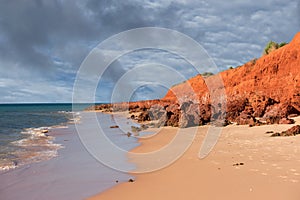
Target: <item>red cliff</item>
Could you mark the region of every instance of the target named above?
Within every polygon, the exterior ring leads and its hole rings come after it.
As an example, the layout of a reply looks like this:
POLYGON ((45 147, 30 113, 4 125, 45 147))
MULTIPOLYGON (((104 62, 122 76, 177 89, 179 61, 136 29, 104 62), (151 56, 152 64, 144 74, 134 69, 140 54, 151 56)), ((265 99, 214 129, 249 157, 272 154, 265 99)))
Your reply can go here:
POLYGON ((300 114, 300 33, 298 33, 290 43, 258 59, 255 59, 237 68, 228 70, 207 78, 203 78, 199 75, 196 76, 183 83, 177 85, 171 88, 163 99, 175 102, 185 95, 185 99, 196 99, 201 103, 207 103, 208 91, 206 84, 207 81, 212 81, 219 76, 223 81, 227 101, 226 106, 226 118, 232 121, 239 121, 242 123, 249 123, 249 120, 243 120, 243 118, 255 121, 254 117, 262 117, 271 123, 277 122, 281 119, 287 117, 291 114, 300 114), (185 93, 191 86, 194 90, 194 94, 185 93))
POLYGON ((300 115, 300 33, 298 33, 290 43, 258 59, 255 59, 239 67, 221 72, 219 74, 204 78, 200 74, 182 83, 172 87, 167 93, 165 97, 160 100, 129 103, 131 110, 138 110, 146 111, 150 117, 157 119, 157 113, 163 113, 158 116, 163 118, 163 125, 170 125, 184 127, 203 124, 209 122, 212 116, 211 109, 215 110, 219 108, 212 107, 212 101, 208 90, 207 83, 213 83, 222 80, 224 88, 216 87, 213 92, 216 96, 224 94, 224 105, 226 112, 220 114, 228 121, 236 122, 239 124, 258 124, 262 121, 266 121, 266 123, 289 123, 293 122, 287 118, 291 115, 300 115))

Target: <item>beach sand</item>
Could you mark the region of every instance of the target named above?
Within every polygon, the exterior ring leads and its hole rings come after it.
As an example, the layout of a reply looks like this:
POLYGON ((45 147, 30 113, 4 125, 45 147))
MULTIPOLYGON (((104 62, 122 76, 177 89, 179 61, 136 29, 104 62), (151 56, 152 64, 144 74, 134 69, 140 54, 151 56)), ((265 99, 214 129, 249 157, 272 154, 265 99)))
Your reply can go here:
MULTIPOLYGON (((209 155, 203 159, 198 158, 200 148, 209 126, 195 127, 184 129, 189 132, 197 131, 196 135, 190 148, 174 163, 162 169, 149 173, 133 174, 136 178, 134 182, 128 182, 120 184, 104 192, 90 198, 91 200, 120 199, 125 200, 146 199, 207 199, 212 200, 227 199, 234 200, 241 199, 245 200, 249 199, 296 200, 300 200, 300 136, 284 137, 271 137, 265 131, 272 131, 277 132, 286 130, 294 125, 267 125, 254 127, 231 125, 223 128, 217 144, 209 155)), ((167 144, 176 135, 178 128, 164 127, 155 136, 145 139, 139 139, 141 145, 133 150, 133 152, 142 153, 149 152, 157 150, 167 144)), ((142 159, 133 158, 129 157, 131 161, 141 168, 150 165, 159 160, 146 161, 142 159)), ((295 124, 300 124, 298 117, 295 124)))

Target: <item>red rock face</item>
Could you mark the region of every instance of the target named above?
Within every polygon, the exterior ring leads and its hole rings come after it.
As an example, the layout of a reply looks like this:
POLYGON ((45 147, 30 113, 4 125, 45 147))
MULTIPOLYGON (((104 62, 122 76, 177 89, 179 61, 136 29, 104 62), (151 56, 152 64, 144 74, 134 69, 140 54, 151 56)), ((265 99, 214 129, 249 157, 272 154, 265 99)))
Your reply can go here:
POLYGON ((171 88, 163 99, 175 102, 181 99, 190 100, 197 100, 201 103, 208 104, 211 102, 206 84, 207 81, 213 81, 217 76, 221 76, 223 81, 226 97, 226 118, 232 121, 241 121, 242 124, 249 123, 253 123, 253 117, 262 117, 268 120, 277 116, 279 122, 280 118, 285 118, 290 114, 300 114, 300 34, 299 32, 290 43, 258 59, 253 60, 235 69, 227 70, 219 74, 204 79, 199 75, 190 79, 184 83, 175 86, 171 88), (193 88, 194 94, 184 92, 189 88, 193 88))
POLYGON ((300 125, 296 125, 289 129, 280 133, 278 133, 278 132, 271 135, 271 137, 282 136, 294 136, 300 134, 300 125))
POLYGON ((166 113, 162 115, 163 120, 162 125, 167 125, 184 127, 204 124, 208 122, 212 119, 217 119, 224 118, 228 121, 236 122, 240 124, 244 124, 255 125, 260 123, 256 118, 258 117, 267 123, 290 123, 288 116, 292 114, 296 115, 300 115, 300 31, 290 43, 258 59, 253 60, 237 68, 224 71, 216 75, 204 78, 200 74, 180 84, 173 86, 161 100, 155 100, 136 102, 114 104, 100 106, 95 109, 120 111, 126 109, 135 112, 139 111, 147 112, 151 111, 152 113, 143 113, 143 118, 147 114, 150 116, 157 116, 152 110, 157 110, 158 113, 166 113), (155 109, 151 109, 154 105, 158 105, 155 109))

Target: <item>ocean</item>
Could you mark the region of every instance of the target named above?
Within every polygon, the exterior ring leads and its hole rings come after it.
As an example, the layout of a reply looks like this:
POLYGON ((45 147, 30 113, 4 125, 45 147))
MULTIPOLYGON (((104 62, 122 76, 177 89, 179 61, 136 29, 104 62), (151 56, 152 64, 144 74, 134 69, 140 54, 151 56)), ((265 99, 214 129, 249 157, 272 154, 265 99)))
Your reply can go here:
MULTIPOLYGON (((117 146, 125 150, 123 153, 117 155, 108 149, 103 149, 109 157, 111 161, 127 171, 131 171, 136 168, 135 164, 129 161, 126 152, 139 145, 137 138, 133 137, 129 137, 125 134, 130 130, 132 125, 139 126, 129 119, 123 116, 104 114, 99 112, 95 113, 89 112, 79 112, 90 105, 84 104, 76 105, 76 109, 72 112, 72 104, 11 104, 9 105, 1 105, 1 123, 0 127, 1 141, 0 161, 2 168, 0 172, 0 199, 12 200, 19 199, 84 199, 104 191, 116 185, 134 178, 131 174, 114 169, 99 161, 88 151, 77 133, 79 127, 87 135, 94 135, 97 130, 98 123, 93 123, 92 119, 96 116, 104 131, 107 138, 117 146), (121 128, 109 128, 118 124, 121 128), (47 130, 45 134, 41 132, 47 130), (74 124, 75 120, 77 125, 74 124)), ((103 140, 97 140, 97 146, 101 147, 105 144, 103 140)), ((88 138, 87 143, 95 142, 93 138, 88 138)))
MULTIPOLYGON (((46 160, 56 156, 58 150, 62 146, 53 142, 54 138, 50 136, 45 135, 50 129, 65 126, 73 120, 72 104, 68 103, 62 104, 56 104, 0 104, 0 171, 2 171, 17 167, 25 164, 42 160, 46 160)), ((80 111, 90 105, 88 104, 76 104, 75 111, 80 111)))

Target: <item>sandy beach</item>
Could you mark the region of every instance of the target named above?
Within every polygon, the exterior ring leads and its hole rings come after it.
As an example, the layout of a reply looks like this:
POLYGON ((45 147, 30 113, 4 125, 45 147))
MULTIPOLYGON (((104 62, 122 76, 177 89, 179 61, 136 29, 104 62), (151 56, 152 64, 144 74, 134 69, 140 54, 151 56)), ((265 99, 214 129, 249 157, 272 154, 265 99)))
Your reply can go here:
MULTIPOLYGON (((272 137, 265 132, 270 131, 278 132, 286 130, 295 125, 279 125, 275 124, 261 126, 251 127, 244 125, 230 125, 223 128, 222 132, 217 144, 209 155, 203 159, 199 159, 198 155, 200 148, 209 126, 195 127, 184 129, 187 131, 197 131, 195 138, 189 149, 175 162, 167 167, 157 171, 149 173, 133 174, 136 178, 134 182, 128 182, 120 184, 100 194, 90 198, 91 200, 102 199, 128 199, 132 200, 137 199, 226 199, 234 200, 241 199, 268 199, 279 200, 283 199, 296 200, 300 199, 300 136, 284 137, 272 137)), ((167 144, 176 135, 178 128, 164 127, 155 136, 145 139, 139 138, 141 145, 133 150, 133 152, 144 153, 157 150, 167 144)), ((139 167, 144 167, 158 161, 154 160, 147 163, 142 159, 131 158, 130 161, 134 163, 139 167)), ((296 124, 300 124, 299 118, 296 118, 296 124)))

